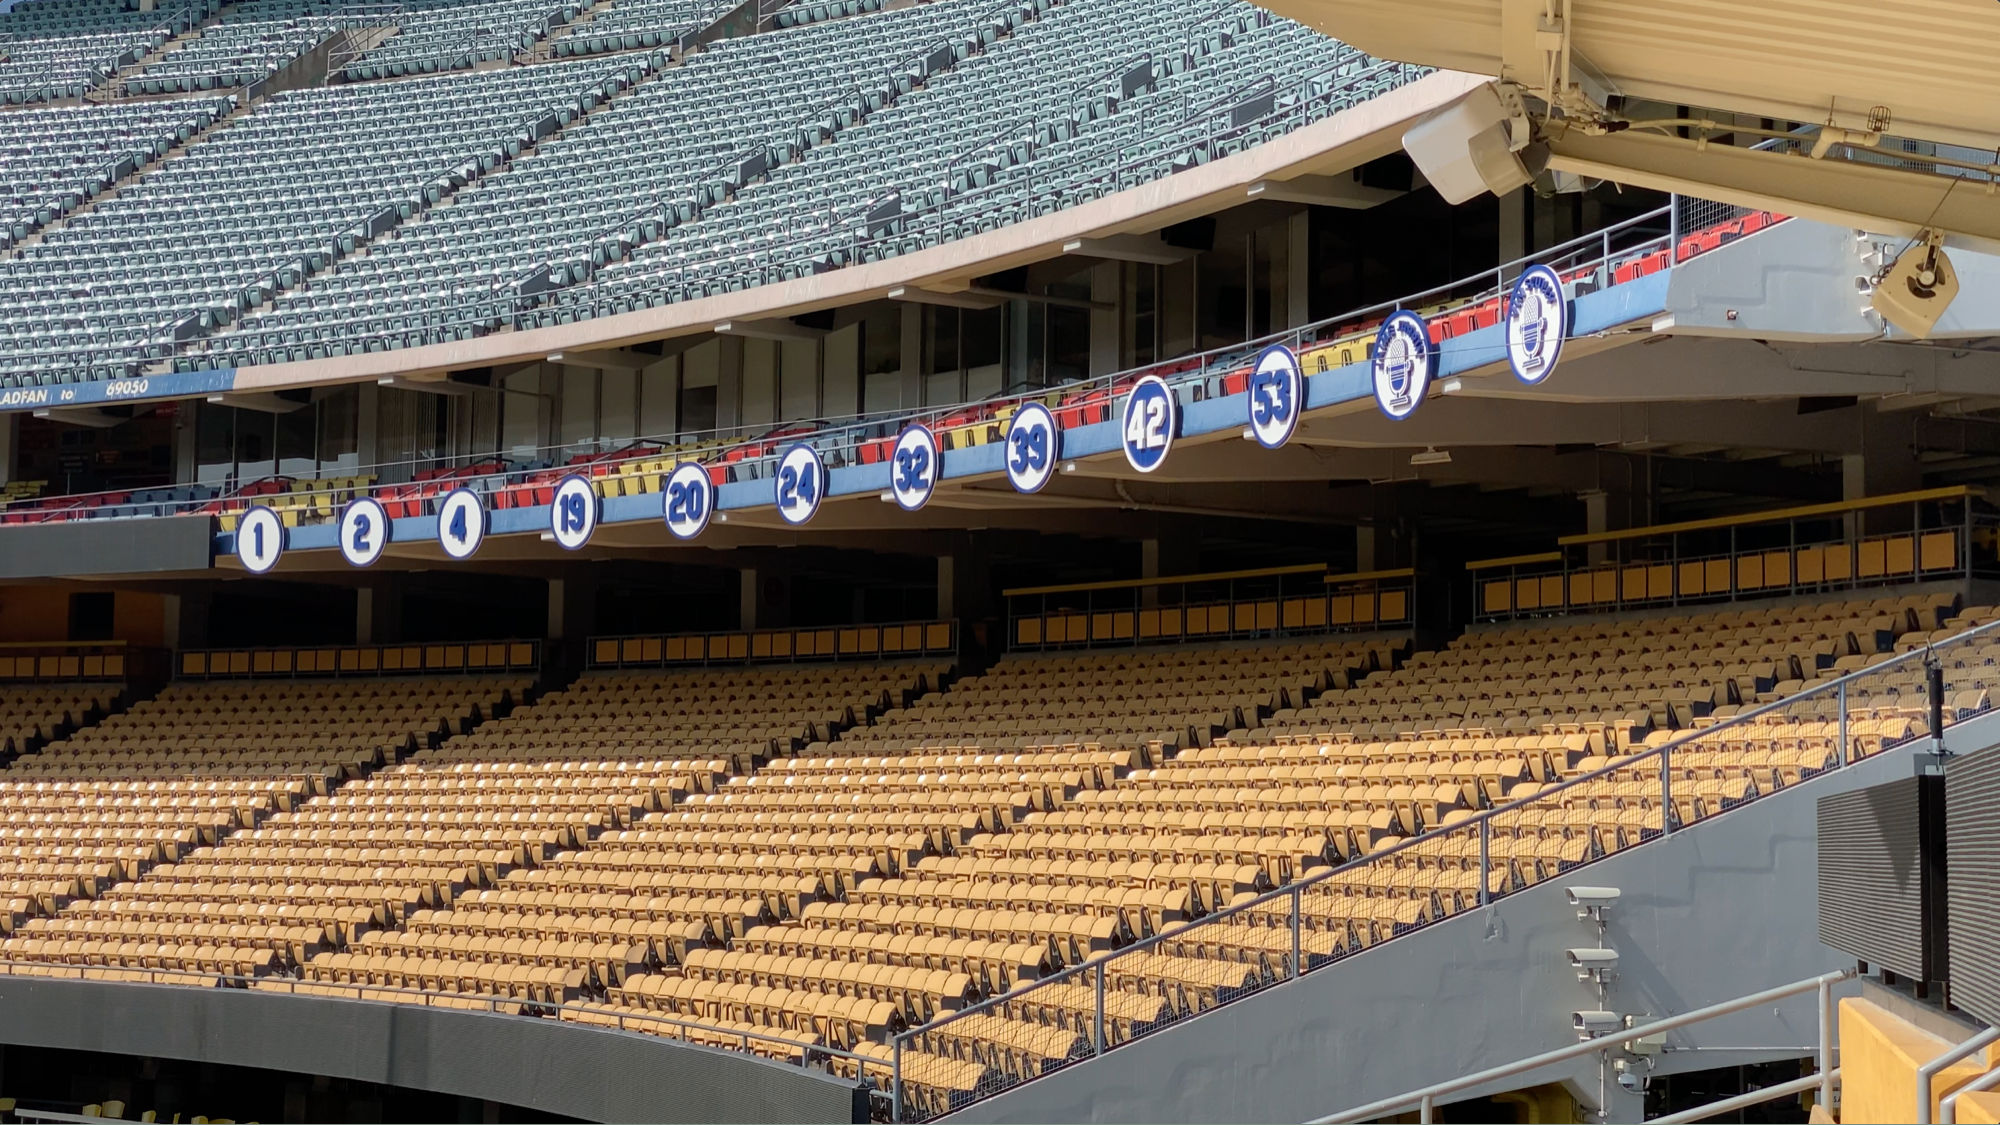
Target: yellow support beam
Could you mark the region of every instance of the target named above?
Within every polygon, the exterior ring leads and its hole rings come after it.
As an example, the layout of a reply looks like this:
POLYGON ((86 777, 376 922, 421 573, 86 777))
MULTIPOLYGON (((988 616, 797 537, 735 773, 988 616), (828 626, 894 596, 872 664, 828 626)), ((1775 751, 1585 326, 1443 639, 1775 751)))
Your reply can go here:
POLYGON ((1513 566, 1519 566, 1561 561, 1564 555, 1559 550, 1539 553, 1469 561, 1464 564, 1466 570, 1475 571, 1513 566))
POLYGON ((1006 597, 1121 589, 1133 589, 1201 582, 1325 572, 1327 564, 1322 563, 1171 576, 1149 579, 1115 580, 1097 582, 1004 589, 1001 594, 1006 597))
POLYGON ((1779 509, 1737 516, 1719 517, 1639 528, 1564 536, 1558 539, 1559 547, 1611 542, 1692 531, 1747 526, 1936 500, 1960 499, 1982 494, 1982 490, 1964 486, 1950 486, 1883 496, 1779 509))
POLYGON ((1328 585, 1345 584, 1414 577, 1416 571, 1412 568, 1398 568, 1325 576, 1323 582, 1328 585))

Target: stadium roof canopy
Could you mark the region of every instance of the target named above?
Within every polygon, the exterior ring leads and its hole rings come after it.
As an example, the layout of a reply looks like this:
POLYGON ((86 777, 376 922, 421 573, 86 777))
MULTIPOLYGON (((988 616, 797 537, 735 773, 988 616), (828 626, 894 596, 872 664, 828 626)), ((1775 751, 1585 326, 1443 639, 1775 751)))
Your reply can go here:
POLYGON ((1993 66, 1992 46, 2000 41, 2000 3, 1987 0, 1768 0, 1754 4, 1708 0, 1256 0, 1264 7, 1385 58, 1499 77, 1534 98, 1551 89, 1550 76, 1562 72, 1575 87, 1564 108, 1583 109, 1582 99, 1657 121, 1657 108, 1687 107, 1671 129, 1606 133, 1545 132, 1552 169, 1739 202, 1904 235, 1929 225, 1979 242, 2000 239, 2000 209, 1990 197, 1991 172, 1944 192, 1967 169, 1930 163, 1915 169, 1904 154, 1935 158, 1934 145, 1961 146, 1943 154, 1990 167, 2000 146, 2000 67, 1993 66), (1750 156, 1740 147, 1698 145, 1735 127, 1736 142, 1760 118, 1799 141, 1750 156), (1724 128, 1701 128, 1703 118, 1718 119, 1724 128))

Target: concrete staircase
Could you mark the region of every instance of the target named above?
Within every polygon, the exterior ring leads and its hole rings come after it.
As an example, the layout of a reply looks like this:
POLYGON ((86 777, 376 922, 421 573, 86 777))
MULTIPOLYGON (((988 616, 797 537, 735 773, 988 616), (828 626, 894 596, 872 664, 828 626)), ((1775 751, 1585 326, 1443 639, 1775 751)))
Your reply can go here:
POLYGON ((90 100, 94 102, 105 102, 132 97, 125 88, 126 81, 154 65, 236 12, 237 4, 225 4, 212 13, 208 18, 173 36, 139 59, 120 68, 113 76, 91 93, 90 100))

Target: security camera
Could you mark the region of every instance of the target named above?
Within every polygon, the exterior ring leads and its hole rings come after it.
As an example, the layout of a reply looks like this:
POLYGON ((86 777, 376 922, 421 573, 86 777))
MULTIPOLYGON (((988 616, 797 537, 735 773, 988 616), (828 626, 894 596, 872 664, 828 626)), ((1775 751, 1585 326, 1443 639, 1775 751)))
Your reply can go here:
POLYGON ((1573 948, 1565 951, 1567 959, 1572 968, 1578 969, 1578 980, 1587 980, 1615 969, 1619 960, 1618 952, 1612 949, 1592 948, 1573 948))
POLYGON ((1616 1013, 1599 1010, 1573 1011, 1573 1027, 1581 1039, 1593 1039, 1624 1028, 1623 1018, 1616 1013))
POLYGON ((1618 1084, 1628 1092, 1637 1093, 1645 1093, 1649 1086, 1649 1076, 1644 1074, 1628 1070, 1621 1070, 1617 1076, 1618 1084))
POLYGON ((1604 911, 1619 899, 1620 892, 1617 888, 1574 886, 1565 889, 1569 903, 1579 908, 1577 917, 1579 921, 1595 922, 1601 934, 1605 928, 1604 911))

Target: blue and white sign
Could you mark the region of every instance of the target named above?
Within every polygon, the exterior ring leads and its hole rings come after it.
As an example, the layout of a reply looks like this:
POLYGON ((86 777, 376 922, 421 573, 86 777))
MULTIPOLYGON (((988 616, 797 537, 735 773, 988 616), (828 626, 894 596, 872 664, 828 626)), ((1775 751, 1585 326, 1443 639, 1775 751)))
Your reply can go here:
POLYGON ((338 544, 342 555, 349 564, 358 568, 370 567, 382 556, 391 536, 391 522, 383 505, 372 497, 358 497, 343 508, 338 527, 338 544))
POLYGON ((788 523, 799 525, 809 521, 816 513, 823 498, 827 479, 824 463, 818 451, 809 444, 800 443, 787 450, 780 460, 774 479, 776 505, 780 514, 788 523))
POLYGON ((486 531, 486 513, 478 495, 470 489, 461 487, 447 494, 439 505, 437 522, 439 543, 447 555, 455 560, 467 560, 479 549, 486 531))
POLYGON ((679 539, 690 540, 700 535, 709 525, 714 505, 714 486, 707 468, 697 463, 684 462, 677 465, 667 478, 663 487, 664 519, 668 530, 679 539))
POLYGON ((233 389, 237 377, 234 367, 193 372, 162 373, 127 379, 99 380, 52 387, 23 387, 0 390, 0 412, 24 411, 203 396, 233 389))
POLYGON ((1162 465, 1171 449, 1178 421, 1175 397, 1171 388, 1158 376, 1147 376, 1136 383, 1126 399, 1123 414, 1123 449, 1128 463, 1140 473, 1150 473, 1162 465))
POLYGON ((600 502, 595 488, 588 478, 579 474, 569 474, 560 481, 554 493, 551 511, 551 528, 555 542, 565 550, 576 551, 588 543, 600 519, 600 502))
POLYGON ((1043 489, 1055 473, 1060 451, 1060 432, 1050 411, 1042 403, 1030 402, 1021 406, 1011 418, 1003 457, 1007 479, 1019 493, 1032 494, 1043 489))
POLYGON ((1427 323, 1414 312, 1403 310, 1393 314, 1380 327, 1375 341, 1372 368, 1374 392, 1379 408, 1390 419, 1399 421, 1408 418, 1423 401, 1434 372, 1436 354, 1431 342, 1427 323))
POLYGON ((1258 443, 1268 449, 1278 449, 1285 445, 1296 431, 1303 409, 1303 374, 1297 355, 1287 345, 1277 344, 1266 348, 1259 356, 1250 378, 1248 389, 1249 432, 1258 443))
POLYGON ((239 518, 235 538, 235 553, 243 568, 252 573, 262 574, 272 569, 279 560, 285 548, 285 529, 277 513, 269 507, 259 505, 248 509, 239 518))
POLYGON ((1535 384, 1547 378, 1556 367, 1569 327, 1569 310, 1558 275, 1549 266, 1538 264, 1529 267, 1516 282, 1508 298, 1506 327, 1509 362, 1514 374, 1524 383, 1535 384))
POLYGON ((906 511, 917 511, 924 507, 934 492, 941 467, 941 455, 937 438, 929 428, 920 424, 912 424, 902 431, 894 446, 890 465, 891 481, 890 491, 896 503, 906 511))

